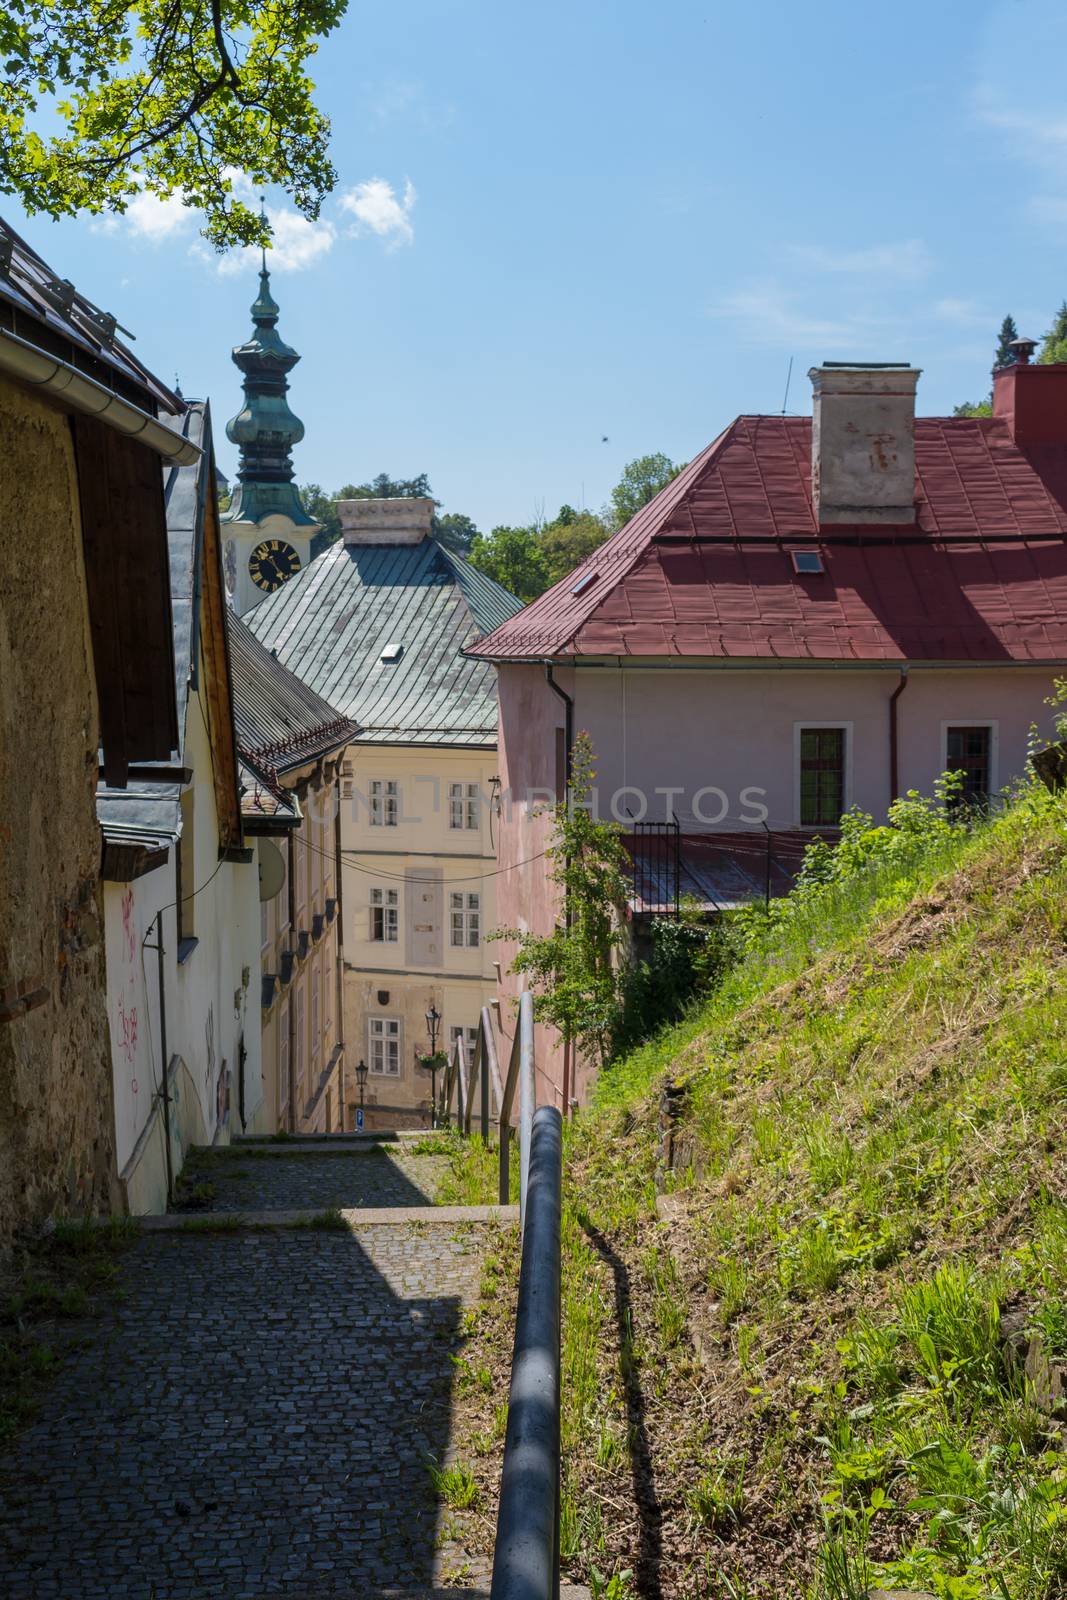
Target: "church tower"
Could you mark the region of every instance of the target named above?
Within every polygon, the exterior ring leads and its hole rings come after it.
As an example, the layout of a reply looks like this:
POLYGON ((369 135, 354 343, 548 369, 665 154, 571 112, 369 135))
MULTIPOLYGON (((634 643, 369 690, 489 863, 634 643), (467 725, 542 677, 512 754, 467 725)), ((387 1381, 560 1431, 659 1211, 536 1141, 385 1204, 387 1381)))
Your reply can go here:
POLYGON ((236 484, 229 508, 222 514, 226 583, 231 605, 239 615, 249 612, 265 597, 300 572, 310 559, 311 539, 321 526, 303 509, 293 477, 291 447, 303 438, 304 426, 288 407, 288 374, 301 357, 280 339, 277 329, 279 309, 270 292, 270 282, 264 254, 259 293, 251 308, 254 329, 249 339, 233 349, 232 358, 243 374, 244 404, 226 427, 226 435, 241 451, 236 484))

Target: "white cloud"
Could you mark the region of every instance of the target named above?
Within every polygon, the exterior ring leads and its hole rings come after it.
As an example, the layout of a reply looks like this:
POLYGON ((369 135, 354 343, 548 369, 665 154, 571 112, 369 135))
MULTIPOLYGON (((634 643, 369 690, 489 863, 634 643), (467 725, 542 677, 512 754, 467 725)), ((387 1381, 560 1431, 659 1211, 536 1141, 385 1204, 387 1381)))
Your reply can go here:
MULTIPOLYGON (((266 213, 272 229, 272 246, 267 252, 267 265, 271 271, 301 271, 311 266, 332 249, 338 234, 334 224, 328 221, 311 222, 295 211, 268 207, 266 213)), ((214 257, 219 275, 230 276, 258 269, 261 254, 255 246, 214 257)), ((210 258, 210 253, 201 247, 197 252, 203 258, 210 258)))
POLYGON ((869 342, 874 336, 885 337, 876 319, 863 313, 847 313, 836 318, 824 316, 801 309, 777 282, 766 280, 724 297, 709 313, 714 317, 732 321, 742 341, 752 344, 773 345, 793 350, 814 345, 856 352, 858 346, 869 342))
POLYGON ((150 192, 139 193, 130 203, 125 214, 127 223, 133 233, 152 242, 158 242, 185 231, 197 222, 198 213, 185 204, 179 194, 164 198, 150 192))
POLYGON ((414 238, 411 215, 416 199, 416 193, 410 179, 406 180, 402 194, 397 193, 389 182, 380 178, 372 178, 356 185, 340 196, 341 207, 356 219, 350 231, 355 237, 370 232, 383 240, 389 249, 412 243, 414 238))
POLYGON ((854 250, 835 251, 819 246, 794 246, 790 252, 797 262, 821 272, 859 276, 881 276, 912 280, 926 276, 931 269, 932 261, 926 246, 918 239, 874 245, 854 250))

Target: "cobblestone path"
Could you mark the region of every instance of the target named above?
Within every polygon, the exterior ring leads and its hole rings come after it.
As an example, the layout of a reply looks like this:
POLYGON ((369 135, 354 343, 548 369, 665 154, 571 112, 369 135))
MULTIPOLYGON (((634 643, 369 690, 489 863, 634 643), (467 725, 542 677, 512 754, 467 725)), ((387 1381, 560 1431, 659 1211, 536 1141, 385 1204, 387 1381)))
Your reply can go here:
POLYGON ((205 1209, 219 1211, 307 1208, 315 1210, 394 1206, 431 1206, 448 1160, 444 1157, 411 1154, 398 1147, 323 1153, 250 1153, 238 1145, 219 1152, 199 1153, 188 1169, 189 1182, 209 1182, 216 1191, 205 1209))
MULTIPOLYGON (((353 1600, 390 1595, 427 1596, 449 1583, 487 1594, 488 1574, 468 1562, 448 1509, 436 1502, 426 1460, 448 1460, 455 1394, 451 1356, 460 1347, 463 1310, 477 1299, 481 1259, 497 1224, 435 1223, 429 1208, 424 1221, 369 1224, 354 1232, 275 1228, 211 1232, 198 1228, 141 1236, 122 1257, 122 1297, 104 1314, 74 1325, 74 1336, 37 1415, 0 1454, 0 1593, 8 1600, 353 1600)), ((300 1161, 305 1189, 295 1202, 332 1203, 330 1167, 377 1169, 374 1157, 260 1158, 240 1200, 249 1209, 294 1201, 270 1198, 284 1171, 300 1161)))

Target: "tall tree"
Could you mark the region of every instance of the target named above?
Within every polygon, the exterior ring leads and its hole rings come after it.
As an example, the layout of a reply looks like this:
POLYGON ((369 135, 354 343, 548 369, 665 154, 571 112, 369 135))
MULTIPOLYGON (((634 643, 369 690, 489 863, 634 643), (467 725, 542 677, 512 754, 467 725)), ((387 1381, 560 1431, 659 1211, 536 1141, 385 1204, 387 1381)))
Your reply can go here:
POLYGON ((459 555, 468 556, 475 541, 479 535, 478 530, 471 518, 461 513, 447 513, 434 518, 433 530, 436 537, 444 546, 459 555))
POLYGON ((544 557, 538 541, 538 529, 530 527, 500 525, 494 528, 488 536, 479 535, 474 539, 470 552, 470 563, 501 584, 518 598, 526 602, 533 600, 549 586, 544 557))
POLYGON ((344 15, 346 0, 259 0, 254 6, 240 0, 10 0, 0 13, 0 52, 4 77, 0 138, 0 192, 14 195, 28 212, 58 217, 83 212, 123 212, 140 193, 179 200, 205 213, 204 235, 217 247, 270 242, 270 226, 235 190, 235 175, 242 174, 256 186, 280 185, 307 219, 315 219, 337 176, 328 154, 329 121, 316 105, 307 64, 344 15))
POLYGON ((1016 359, 1015 351, 1011 349, 1011 343, 1019 337, 1017 328, 1013 318, 1009 313, 1004 319, 1001 326, 993 367, 998 368, 1014 364, 1016 359))
POLYGON ((1067 300, 1061 305, 1049 330, 1044 337, 1038 357, 1039 363, 1045 364, 1067 362, 1067 300))
POLYGON ((538 532, 537 541, 541 552, 547 588, 569 574, 588 555, 602 544, 610 535, 611 531, 598 514, 588 511, 579 512, 565 504, 553 522, 547 524, 538 532))
POLYGON ((682 470, 683 464, 674 464, 662 451, 637 458, 626 465, 619 482, 610 494, 615 526, 620 527, 634 515, 682 470))

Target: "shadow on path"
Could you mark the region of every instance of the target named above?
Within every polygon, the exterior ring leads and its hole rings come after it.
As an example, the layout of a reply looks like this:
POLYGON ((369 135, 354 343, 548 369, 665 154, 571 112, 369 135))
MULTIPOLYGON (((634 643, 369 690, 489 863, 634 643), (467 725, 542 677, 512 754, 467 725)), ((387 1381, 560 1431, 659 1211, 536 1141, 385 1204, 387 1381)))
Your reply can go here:
POLYGON ((627 1440, 631 1469, 634 1501, 638 1512, 639 1546, 635 1573, 640 1593, 648 1600, 661 1600, 662 1513, 656 1489, 651 1448, 648 1437, 645 1402, 633 1350, 634 1345, 630 1274, 626 1264, 604 1237, 587 1219, 582 1218, 582 1227, 593 1246, 612 1273, 620 1353, 620 1363, 627 1415, 627 1440))
POLYGON ((453 1363, 463 1307, 476 1297, 481 1240, 444 1226, 376 1226, 355 1234, 271 1231, 146 1237, 130 1248, 121 1273, 127 1299, 87 1329, 89 1337, 65 1357, 36 1418, 0 1454, 0 1591, 7 1600, 234 1600, 285 1595, 291 1600, 339 1600, 390 1592, 429 1593, 463 1555, 439 1537, 443 1519, 425 1462, 446 1457, 451 1433, 453 1363))
POLYGON ((313 1153, 259 1153, 228 1145, 219 1150, 192 1152, 182 1173, 186 1189, 208 1183, 215 1192, 200 1210, 234 1212, 271 1209, 353 1209, 357 1208, 431 1206, 448 1158, 410 1155, 401 1150, 317 1150, 313 1153))

